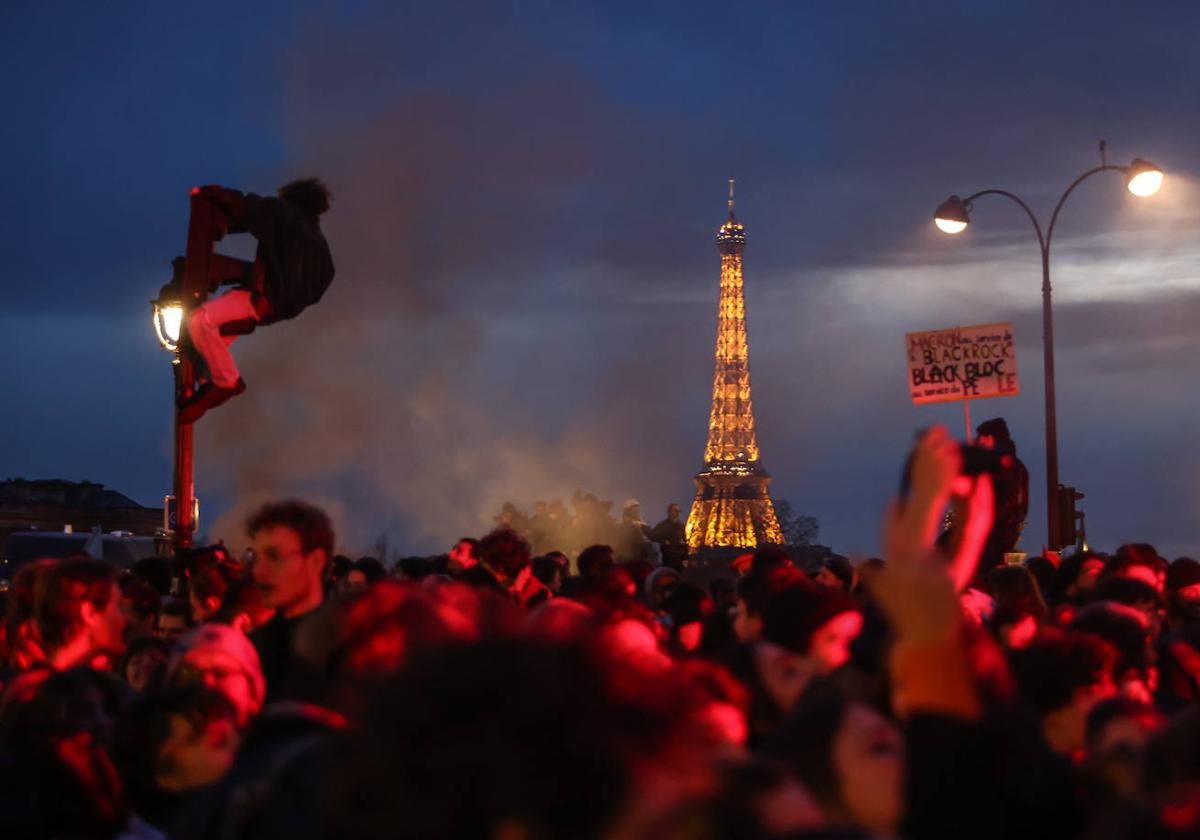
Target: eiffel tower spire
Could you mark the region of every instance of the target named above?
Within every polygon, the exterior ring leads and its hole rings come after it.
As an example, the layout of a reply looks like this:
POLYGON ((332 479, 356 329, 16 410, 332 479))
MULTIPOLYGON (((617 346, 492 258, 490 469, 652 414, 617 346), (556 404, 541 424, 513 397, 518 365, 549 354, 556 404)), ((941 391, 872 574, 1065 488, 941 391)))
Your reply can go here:
POLYGON ((745 313, 742 263, 745 246, 745 230, 734 214, 734 179, 729 180, 728 218, 718 230, 716 238, 721 264, 713 391, 704 467, 695 477, 697 490, 686 527, 689 546, 694 549, 705 547, 755 547, 761 544, 784 542, 768 489, 770 478, 761 465, 752 408, 745 313))

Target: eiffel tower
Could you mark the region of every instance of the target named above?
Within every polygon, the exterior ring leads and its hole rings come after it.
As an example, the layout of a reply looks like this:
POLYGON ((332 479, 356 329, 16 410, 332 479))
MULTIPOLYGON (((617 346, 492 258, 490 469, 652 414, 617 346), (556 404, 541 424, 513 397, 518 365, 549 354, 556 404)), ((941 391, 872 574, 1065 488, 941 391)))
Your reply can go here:
POLYGON ((744 227, 734 215, 734 179, 729 179, 729 217, 719 229, 716 238, 721 264, 713 392, 704 467, 695 477, 696 492, 685 529, 690 549, 725 547, 755 547, 765 544, 783 544, 783 536, 768 490, 770 478, 761 465, 752 409, 742 267, 745 238, 744 227))

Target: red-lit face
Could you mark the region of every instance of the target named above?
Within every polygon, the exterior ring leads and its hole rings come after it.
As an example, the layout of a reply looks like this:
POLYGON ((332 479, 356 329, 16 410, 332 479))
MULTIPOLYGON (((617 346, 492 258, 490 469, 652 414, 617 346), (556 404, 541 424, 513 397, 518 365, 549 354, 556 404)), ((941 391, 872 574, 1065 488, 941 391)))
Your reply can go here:
POLYGON ((473 555, 473 549, 472 545, 464 540, 457 543, 450 552, 448 566, 451 571, 457 573, 467 570, 477 565, 478 561, 473 555))
POLYGON ((840 787, 841 799, 851 820, 872 834, 894 836, 902 814, 903 802, 904 758, 902 739, 896 726, 865 705, 852 702, 832 743, 832 761, 840 787))
POLYGON ((850 659, 850 645, 861 631, 863 622, 861 613, 854 611, 838 614, 821 625, 813 635, 809 645, 808 657, 816 662, 818 673, 829 674, 842 666, 850 659))
POLYGON ((130 658, 126 666, 124 676, 130 687, 139 692, 144 690, 159 669, 165 669, 168 658, 166 653, 156 648, 147 648, 142 652, 130 658))
POLYGON ((1076 590, 1090 591, 1095 588, 1099 577, 1103 570, 1104 566, 1104 562, 1097 558, 1090 558, 1084 562, 1076 579, 1075 586, 1076 590))
POLYGON ((170 719, 170 733, 160 747, 155 768, 155 781, 162 789, 174 792, 188 791, 214 783, 227 772, 235 757, 239 741, 236 731, 225 721, 213 721, 198 727, 181 715, 173 715, 170 719))
POLYGON ((179 615, 161 614, 158 620, 157 635, 170 641, 175 641, 182 637, 188 629, 188 623, 185 616, 179 615))
POLYGON ((319 604, 322 598, 322 574, 326 559, 324 549, 317 548, 308 552, 304 551, 298 534, 291 528, 284 526, 271 526, 258 531, 254 537, 254 551, 256 559, 253 569, 254 579, 262 594, 264 606, 282 611, 286 617, 294 617, 319 604))
POLYGON ((124 652, 125 648, 124 632, 126 627, 126 618, 121 602, 121 595, 117 585, 113 584, 107 604, 101 609, 86 609, 85 618, 91 646, 94 651, 118 656, 124 652))
POLYGON ((203 645, 185 654, 175 673, 175 682, 200 683, 224 695, 237 710, 239 722, 245 724, 261 707, 263 698, 257 696, 254 685, 237 658, 215 645, 203 645))
POLYGON ((1142 564, 1138 563, 1129 565, 1120 571, 1119 576, 1140 581, 1154 588, 1157 592, 1162 593, 1164 589, 1165 580, 1152 568, 1142 564))

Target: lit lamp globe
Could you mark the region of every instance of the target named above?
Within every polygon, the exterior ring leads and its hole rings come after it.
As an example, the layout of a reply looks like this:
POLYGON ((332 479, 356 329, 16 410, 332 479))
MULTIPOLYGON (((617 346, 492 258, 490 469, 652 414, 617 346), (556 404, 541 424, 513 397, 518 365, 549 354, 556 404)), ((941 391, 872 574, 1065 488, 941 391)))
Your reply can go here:
POLYGON ((1146 197, 1151 196, 1158 192, 1162 185, 1164 178, 1164 174, 1158 166, 1143 159, 1138 158, 1133 160, 1131 164, 1126 171, 1126 184, 1129 191, 1134 195, 1140 197, 1146 197))
POLYGON ((965 230, 969 223, 969 215, 967 206, 960 197, 953 195, 940 205, 935 212, 934 217, 935 225, 943 232, 949 234, 958 234, 965 230))
POLYGON ((173 353, 178 350, 183 318, 183 306, 179 300, 163 295, 159 299, 152 301, 153 311, 153 322, 157 338, 164 349, 173 353))

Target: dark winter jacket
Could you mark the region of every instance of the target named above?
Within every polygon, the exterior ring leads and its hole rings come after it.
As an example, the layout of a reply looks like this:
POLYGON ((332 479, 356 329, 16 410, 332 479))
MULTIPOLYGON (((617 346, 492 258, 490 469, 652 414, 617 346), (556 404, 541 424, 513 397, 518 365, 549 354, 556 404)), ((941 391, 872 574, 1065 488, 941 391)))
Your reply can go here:
POLYGON ((319 301, 333 280, 335 271, 329 247, 320 227, 317 215, 286 200, 227 189, 204 188, 231 219, 230 233, 248 232, 258 240, 254 277, 250 290, 265 298, 266 306, 259 306, 261 325, 293 318, 306 308, 319 301))

